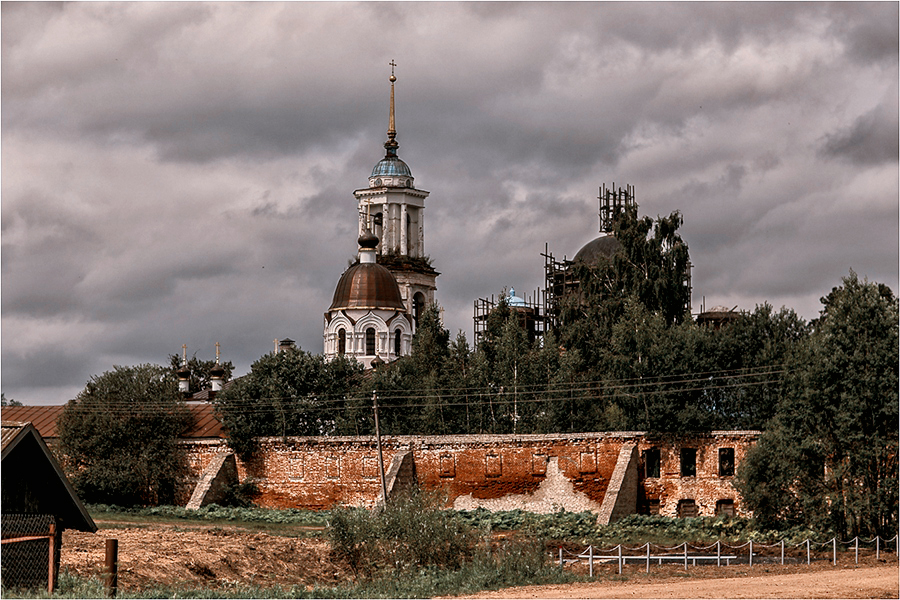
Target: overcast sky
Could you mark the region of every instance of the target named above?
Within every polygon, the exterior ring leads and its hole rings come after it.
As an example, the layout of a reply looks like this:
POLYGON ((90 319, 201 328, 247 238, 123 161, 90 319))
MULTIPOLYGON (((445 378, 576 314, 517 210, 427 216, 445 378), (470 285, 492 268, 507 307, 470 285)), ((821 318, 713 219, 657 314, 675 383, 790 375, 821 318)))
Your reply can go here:
POLYGON ((121 365, 164 361, 184 345, 201 359, 214 359, 216 341, 241 375, 280 338, 292 337, 306 350, 322 352, 322 321, 339 277, 355 254, 357 218, 354 196, 384 153, 388 115, 390 60, 397 60, 397 140, 419 188, 427 190, 425 245, 440 275, 436 297, 445 310, 445 326, 472 335, 472 300, 513 287, 522 296, 543 285, 543 248, 571 257, 598 233, 597 192, 601 184, 634 184, 641 212, 654 217, 681 210, 693 265, 693 306, 789 306, 808 319, 818 316, 820 301, 850 271, 898 289, 898 3, 525 3, 2 3, 2 392, 26 404, 61 404, 75 396, 91 376, 121 365))

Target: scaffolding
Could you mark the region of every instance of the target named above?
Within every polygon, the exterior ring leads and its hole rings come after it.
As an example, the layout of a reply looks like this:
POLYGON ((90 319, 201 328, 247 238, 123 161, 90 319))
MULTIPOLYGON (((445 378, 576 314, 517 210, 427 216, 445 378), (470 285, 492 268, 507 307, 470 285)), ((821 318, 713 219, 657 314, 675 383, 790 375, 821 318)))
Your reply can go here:
POLYGON ((601 185, 598 198, 599 202, 599 219, 600 223, 599 230, 600 233, 612 233, 615 221, 618 215, 628 209, 632 208, 637 210, 638 206, 635 200, 634 186, 626 184, 624 188, 618 187, 613 182, 612 187, 607 188, 605 184, 601 185))
MULTIPOLYGON (((530 343, 542 338, 546 329, 546 322, 541 290, 536 290, 532 295, 524 297, 524 302, 513 304, 507 304, 510 311, 517 317, 519 324, 526 332, 530 343)), ((506 294, 502 294, 498 297, 480 298, 474 301, 474 321, 475 345, 478 346, 482 342, 487 330, 489 316, 499 305, 501 300, 505 298, 506 294)))

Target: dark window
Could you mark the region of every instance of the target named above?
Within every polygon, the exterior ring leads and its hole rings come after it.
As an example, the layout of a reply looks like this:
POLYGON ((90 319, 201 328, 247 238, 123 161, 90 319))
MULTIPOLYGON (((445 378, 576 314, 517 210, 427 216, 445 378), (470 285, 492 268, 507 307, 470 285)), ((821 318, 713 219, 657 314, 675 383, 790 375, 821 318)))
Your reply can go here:
POLYGON ((678 511, 678 517, 685 518, 698 516, 698 507, 693 499, 683 499, 678 502, 677 513, 678 511))
POLYGON ((421 292, 417 292, 413 298, 413 315, 416 328, 419 326, 420 318, 423 313, 425 305, 425 300, 424 296, 421 292))
POLYGON ((660 499, 649 499, 648 502, 648 511, 650 515, 659 515, 660 511, 660 499))
POLYGON ((394 355, 399 356, 401 352, 401 329, 395 330, 394 343, 394 355))
POLYGON ((374 328, 368 328, 366 331, 366 356, 374 356, 376 353, 376 333, 374 328))
POLYGON ((643 451, 645 475, 648 478, 656 478, 660 477, 660 452, 659 448, 649 448, 643 451))
POLYGON ((341 328, 338 332, 338 354, 342 356, 346 353, 346 333, 345 329, 341 328))
POLYGON ((717 501, 716 508, 716 514, 730 517, 734 517, 734 501, 731 499, 722 499, 717 501))
POLYGON ((719 448, 719 476, 726 477, 734 476, 734 448, 719 448))
POLYGON ((681 477, 687 477, 696 476, 696 449, 692 448, 682 448, 680 455, 681 459, 680 463, 681 467, 681 477))

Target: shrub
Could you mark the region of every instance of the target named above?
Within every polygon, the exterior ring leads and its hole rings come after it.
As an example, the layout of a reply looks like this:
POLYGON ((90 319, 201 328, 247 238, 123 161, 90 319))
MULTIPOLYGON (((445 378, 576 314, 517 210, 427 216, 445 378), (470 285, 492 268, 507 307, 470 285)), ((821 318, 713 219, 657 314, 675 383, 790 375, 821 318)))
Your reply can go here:
POLYGON ((473 557, 478 537, 455 512, 442 510, 435 495, 414 490, 391 501, 386 508, 369 512, 362 509, 339 508, 332 511, 327 535, 335 554, 346 561, 356 576, 368 576, 380 569, 400 571, 433 566, 455 569, 473 557))

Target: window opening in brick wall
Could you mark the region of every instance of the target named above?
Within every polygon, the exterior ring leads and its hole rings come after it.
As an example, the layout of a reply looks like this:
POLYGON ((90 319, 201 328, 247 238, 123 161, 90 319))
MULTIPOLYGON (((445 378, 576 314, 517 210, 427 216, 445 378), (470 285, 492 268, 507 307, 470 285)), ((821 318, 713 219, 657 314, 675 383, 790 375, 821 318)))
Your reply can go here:
POLYGON ((735 507, 733 499, 722 499, 717 501, 716 508, 716 514, 731 517, 733 517, 735 513, 735 507))
POLYGON ((660 448, 649 448, 643 451, 644 477, 647 478, 656 478, 660 477, 660 448))
POLYGON ((660 499, 649 499, 648 502, 648 513, 651 515, 660 515, 660 499))
POLYGON ((452 454, 442 454, 440 457, 440 461, 441 477, 455 477, 455 460, 452 454))
POLYGON ((683 499, 678 502, 677 513, 680 518, 698 517, 698 508, 694 499, 683 499))
POLYGON ((696 448, 682 448, 680 455, 680 471, 682 477, 689 477, 696 476, 696 448))
POLYGON ((338 331, 338 354, 342 356, 346 353, 346 332, 344 328, 340 328, 338 331))
POLYGON ((734 448, 719 448, 719 476, 726 477, 734 476, 734 448))
POLYGON ((401 352, 401 331, 399 328, 395 330, 394 341, 394 355, 399 356, 401 352))
POLYGON ((487 477, 500 477, 502 473, 502 463, 500 455, 494 454, 488 454, 485 458, 485 473, 487 477))
POLYGON ((368 328, 365 333, 366 337, 366 356, 374 356, 376 352, 375 353, 376 343, 376 332, 374 328, 368 328))

